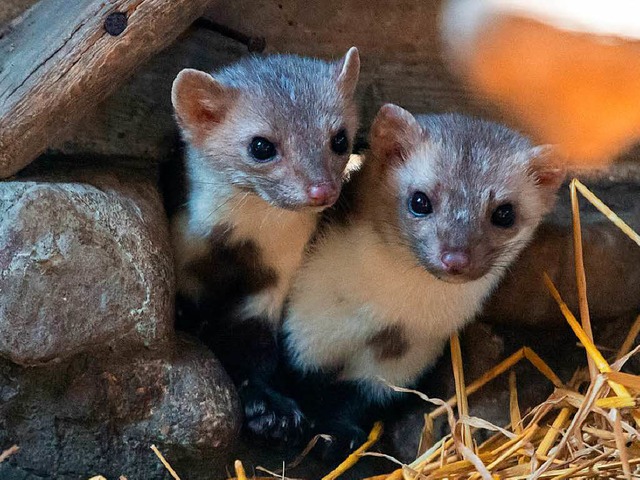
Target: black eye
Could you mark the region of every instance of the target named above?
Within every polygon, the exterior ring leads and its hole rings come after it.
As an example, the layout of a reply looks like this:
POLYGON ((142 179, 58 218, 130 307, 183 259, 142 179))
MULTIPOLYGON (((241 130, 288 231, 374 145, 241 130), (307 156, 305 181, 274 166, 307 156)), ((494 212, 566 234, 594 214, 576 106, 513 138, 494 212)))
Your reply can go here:
POLYGON ((514 206, 510 203, 506 203, 497 207, 492 214, 491 218, 491 222, 495 225, 502 228, 509 228, 513 226, 515 222, 516 216, 514 206))
POLYGON ((249 146, 249 152, 252 157, 256 160, 260 162, 265 162, 271 159, 276 155, 277 151, 275 145, 271 142, 265 138, 261 137, 254 137, 251 142, 249 146))
POLYGON ((423 192, 417 191, 412 196, 409 202, 409 208, 411 212, 414 216, 420 217, 425 216, 432 213, 433 209, 430 201, 427 195, 423 192))
POLYGON ((339 155, 343 155, 347 153, 349 148, 349 141, 347 137, 346 129, 342 129, 336 133, 331 139, 331 148, 333 152, 339 155))

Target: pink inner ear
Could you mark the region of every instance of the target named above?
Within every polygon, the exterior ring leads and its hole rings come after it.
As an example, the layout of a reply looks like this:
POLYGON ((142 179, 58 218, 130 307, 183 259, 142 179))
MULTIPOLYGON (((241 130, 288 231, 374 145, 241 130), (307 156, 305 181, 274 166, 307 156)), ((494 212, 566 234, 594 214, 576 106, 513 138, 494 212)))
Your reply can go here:
POLYGON ((216 125, 221 124, 228 113, 229 107, 236 95, 234 91, 223 91, 221 87, 215 85, 203 85, 197 78, 192 81, 183 85, 175 91, 174 105, 181 127, 188 135, 194 146, 201 147, 216 125))
POLYGON ((397 138, 392 140, 388 148, 388 155, 389 159, 397 162, 401 162, 405 161, 409 154, 412 148, 412 144, 408 142, 404 142, 397 138))
POLYGON ((175 102, 176 110, 179 116, 184 123, 191 127, 195 127, 201 122, 206 122, 217 121, 220 116, 218 113, 219 108, 214 108, 209 99, 211 93, 199 86, 185 85, 176 92, 176 98, 175 102))
POLYGON ((407 153, 407 147, 403 145, 401 141, 391 136, 387 136, 380 139, 376 147, 381 159, 385 165, 395 164, 403 161, 407 153))
POLYGON ((400 161, 404 159, 405 152, 405 148, 398 142, 397 141, 392 143, 389 154, 391 158, 395 159, 400 161))
POLYGON ((199 95, 195 95, 189 100, 191 112, 190 114, 195 122, 210 124, 211 123, 219 123, 223 120, 224 114, 224 108, 221 107, 215 108, 209 104, 203 97, 203 95, 199 91, 199 95))
POLYGON ((553 185, 560 184, 564 177, 564 173, 562 169, 551 167, 545 167, 541 168, 535 172, 537 183, 541 185, 553 185))

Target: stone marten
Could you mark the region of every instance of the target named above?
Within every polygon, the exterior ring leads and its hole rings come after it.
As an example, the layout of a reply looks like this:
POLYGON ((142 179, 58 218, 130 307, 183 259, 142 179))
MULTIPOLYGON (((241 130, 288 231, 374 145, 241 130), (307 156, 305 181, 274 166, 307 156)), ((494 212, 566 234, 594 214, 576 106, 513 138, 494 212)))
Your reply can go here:
POLYGON ((250 431, 273 428, 274 422, 298 425, 301 417, 295 415, 275 418, 263 415, 264 410, 290 412, 287 399, 266 387, 265 380, 275 367, 277 357, 276 334, 293 274, 301 263, 306 245, 315 231, 322 210, 332 205, 338 197, 345 177, 357 127, 357 109, 353 98, 359 74, 360 61, 357 49, 352 47, 340 61, 331 62, 289 55, 246 58, 213 74, 187 69, 181 71, 173 83, 172 98, 175 114, 186 148, 187 202, 171 221, 179 287, 179 312, 177 326, 196 335, 213 349, 236 384, 245 407, 246 420, 250 431))
POLYGON ((313 428, 313 432, 334 435, 334 443, 324 445, 326 455, 339 457, 366 439, 365 429, 376 407, 388 406, 396 395, 381 379, 398 386, 413 386, 437 360, 451 334, 472 320, 507 268, 530 239, 542 218, 552 207, 565 173, 550 162, 549 147, 535 146, 518 133, 495 123, 456 114, 417 116, 389 103, 380 109, 370 132, 370 148, 355 184, 355 203, 345 222, 331 225, 320 235, 294 280, 283 321, 284 365, 293 380, 289 392, 313 428))

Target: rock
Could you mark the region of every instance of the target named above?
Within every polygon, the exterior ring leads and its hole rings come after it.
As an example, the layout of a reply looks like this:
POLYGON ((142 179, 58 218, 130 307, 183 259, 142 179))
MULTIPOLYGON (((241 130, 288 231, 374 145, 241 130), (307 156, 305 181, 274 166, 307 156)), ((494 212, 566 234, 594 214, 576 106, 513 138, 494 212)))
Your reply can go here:
POLYGON ((0 466, 0 479, 78 479, 100 474, 108 478, 170 478, 150 447, 154 443, 175 468, 191 478, 208 478, 213 470, 223 472, 226 457, 237 439, 241 423, 239 400, 231 381, 210 351, 196 341, 174 336, 174 276, 167 224, 153 170, 125 167, 114 158, 104 159, 104 167, 74 159, 72 163, 50 158, 42 160, 11 181, 0 183, 0 205, 4 220, 0 229, 0 355, 8 360, 0 360, 0 450, 17 443, 21 450, 0 466))
POLYGON ((207 478, 192 474, 191 466, 195 465, 210 472, 223 472, 222 466, 237 437, 240 426, 240 408, 233 385, 219 363, 206 348, 190 340, 179 338, 157 351, 140 350, 127 357, 114 356, 104 349, 94 353, 85 353, 59 365, 34 368, 22 368, 5 361, 0 366, 0 450, 14 444, 20 445, 20 451, 0 465, 0 477, 4 480, 23 478, 74 480, 100 474, 108 478, 151 479, 170 478, 150 447, 154 443, 172 466, 186 478, 207 478))
POLYGON ((0 209, 3 221, 0 226, 0 355, 22 365, 32 365, 66 358, 99 345, 110 345, 119 349, 150 347, 172 334, 174 278, 167 223, 153 177, 144 171, 120 170, 91 166, 78 166, 57 162, 55 173, 46 173, 40 166, 13 180, 0 183, 0 209))

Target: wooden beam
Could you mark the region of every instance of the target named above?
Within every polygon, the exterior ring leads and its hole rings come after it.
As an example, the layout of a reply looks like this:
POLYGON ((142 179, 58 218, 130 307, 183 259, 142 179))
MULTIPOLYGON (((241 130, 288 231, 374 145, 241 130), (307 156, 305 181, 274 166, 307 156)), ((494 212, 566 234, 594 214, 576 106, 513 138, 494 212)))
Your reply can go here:
POLYGON ((210 0, 112 0, 108 2, 100 0, 43 0, 24 14, 0 40, 0 153, 0 178, 8 177, 27 165, 50 144, 58 141, 80 122, 86 112, 117 89, 137 67, 155 53, 168 45, 198 17, 202 14, 210 0))

